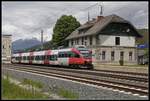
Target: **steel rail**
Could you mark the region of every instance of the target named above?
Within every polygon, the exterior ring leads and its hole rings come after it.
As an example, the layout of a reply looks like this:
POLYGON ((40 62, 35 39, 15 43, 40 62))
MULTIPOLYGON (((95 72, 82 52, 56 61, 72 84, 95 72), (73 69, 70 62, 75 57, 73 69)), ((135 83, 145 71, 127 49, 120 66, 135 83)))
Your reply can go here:
POLYGON ((66 75, 65 73, 65 75, 60 73, 56 73, 48 71, 46 72, 47 71, 43 71, 31 68, 30 69, 28 68, 17 68, 19 67, 15 68, 15 69, 20 70, 31 72, 41 74, 52 76, 59 77, 59 78, 63 78, 73 80, 87 83, 96 85, 101 86, 107 87, 110 88, 122 90, 127 91, 129 91, 133 93, 137 93, 141 95, 148 95, 148 91, 147 90, 148 88, 139 87, 133 85, 131 86, 130 84, 130 86, 126 84, 119 84, 112 82, 110 82, 103 80, 104 81, 100 80, 99 81, 95 79, 91 79, 84 77, 70 75, 66 75), (132 87, 134 86, 134 88, 132 87))
MULTIPOLYGON (((116 75, 116 72, 110 73, 112 72, 107 73, 109 72, 105 72, 97 71, 99 72, 95 71, 90 71, 84 70, 83 72, 83 70, 69 69, 60 68, 62 69, 58 68, 44 67, 46 66, 39 67, 38 65, 39 69, 50 69, 60 71, 64 71, 68 72, 79 73, 93 75, 107 77, 116 78, 128 80, 132 80, 142 82, 148 82, 148 76, 135 75, 131 75, 130 73, 130 75, 126 74, 119 74, 117 73, 116 75)), ((31 67, 31 65, 22 65, 25 66, 31 67)), ((35 66, 35 68, 38 66, 32 65, 33 69, 35 66)))

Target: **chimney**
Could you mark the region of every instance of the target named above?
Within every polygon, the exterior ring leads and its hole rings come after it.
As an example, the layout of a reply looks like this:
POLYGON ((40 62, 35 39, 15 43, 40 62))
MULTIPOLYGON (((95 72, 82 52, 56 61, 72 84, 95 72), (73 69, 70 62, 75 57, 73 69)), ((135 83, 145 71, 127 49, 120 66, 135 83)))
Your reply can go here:
POLYGON ((97 16, 97 22, 103 19, 105 17, 103 16, 97 16))

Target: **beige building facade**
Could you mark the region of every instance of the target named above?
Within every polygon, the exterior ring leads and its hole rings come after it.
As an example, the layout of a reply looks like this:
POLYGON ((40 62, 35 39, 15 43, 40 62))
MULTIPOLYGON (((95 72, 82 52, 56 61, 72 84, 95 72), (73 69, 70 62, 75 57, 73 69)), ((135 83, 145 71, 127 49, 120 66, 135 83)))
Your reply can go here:
POLYGON ((11 60, 11 54, 12 40, 12 35, 2 35, 2 43, 1 47, 2 51, 2 62, 9 62, 10 64, 11 60))
POLYGON ((137 64, 137 51, 135 41, 136 37, 141 37, 141 36, 136 30, 132 24, 124 19, 116 15, 111 15, 109 16, 104 17, 102 16, 98 16, 97 19, 88 22, 84 24, 71 33, 66 39, 68 42, 68 46, 71 47, 75 45, 84 45, 88 48, 92 50, 93 57, 93 63, 108 64, 119 64, 119 60, 123 60, 125 64, 137 64))

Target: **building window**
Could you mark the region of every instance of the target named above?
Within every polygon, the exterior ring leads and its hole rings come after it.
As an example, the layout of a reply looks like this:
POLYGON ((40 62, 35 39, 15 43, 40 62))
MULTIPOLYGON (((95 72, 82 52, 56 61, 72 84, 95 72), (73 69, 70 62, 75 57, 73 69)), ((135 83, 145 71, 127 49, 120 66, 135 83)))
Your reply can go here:
POLYGON ((115 52, 113 50, 111 53, 111 60, 114 61, 114 56, 115 52))
POLYGON ((77 45, 79 43, 79 39, 77 39, 77 45))
POLYGON ((102 52, 102 60, 105 60, 105 53, 107 52, 103 51, 102 52))
POLYGON ((71 45, 73 45, 73 40, 71 40, 71 45))
POLYGON ((90 38, 90 45, 92 45, 92 35, 90 38))
POLYGON ((132 52, 129 52, 129 60, 132 60, 132 52))
POLYGON ((116 45, 120 45, 120 37, 116 37, 115 39, 115 43, 116 45))
POLYGON ((120 60, 123 60, 124 56, 124 52, 122 50, 120 53, 120 60))
POLYGON ((84 38, 82 36, 82 46, 84 43, 84 38))

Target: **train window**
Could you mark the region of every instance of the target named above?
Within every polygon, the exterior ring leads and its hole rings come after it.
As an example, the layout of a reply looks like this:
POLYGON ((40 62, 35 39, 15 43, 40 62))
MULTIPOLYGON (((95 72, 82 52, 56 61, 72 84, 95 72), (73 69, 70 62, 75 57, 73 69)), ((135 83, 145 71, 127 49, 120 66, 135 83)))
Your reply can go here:
POLYGON ((35 60, 38 60, 38 56, 35 56, 35 60))
POLYGON ((43 56, 40 56, 40 60, 43 60, 43 56))
POLYGON ((37 56, 37 60, 39 61, 40 60, 40 56, 37 56))
POLYGON ((39 55, 37 58, 37 60, 41 60, 39 55))
POLYGON ((29 56, 27 56, 27 60, 29 60, 29 56))
POLYGON ((57 59, 57 55, 54 55, 54 61, 58 60, 57 59))
POLYGON ((68 57, 71 57, 71 53, 69 51, 68 53, 68 57))
POLYGON ((64 57, 68 57, 68 53, 66 51, 64 54, 64 57))
POLYGON ((52 61, 55 61, 55 57, 56 56, 52 55, 52 61))
POLYGON ((75 53, 74 56, 74 57, 79 58, 80 58, 80 55, 75 53))
POLYGON ((49 58, 49 60, 54 61, 58 60, 57 59, 57 55, 50 55, 49 58))
POLYGON ((42 56, 39 56, 39 60, 42 60, 42 56))
POLYGON ((46 59, 45 58, 45 56, 42 56, 42 60, 46 59))
POLYGON ((35 56, 35 60, 37 60, 38 56, 35 56))
POLYGON ((58 53, 58 57, 62 58, 63 57, 62 54, 64 53, 60 52, 58 53))
POLYGON ((80 58, 80 55, 76 53, 69 51, 67 52, 59 52, 58 55, 59 59, 60 58, 73 57, 80 58))
POLYGON ((54 61, 54 55, 51 55, 52 59, 51 57, 51 60, 54 61))
POLYGON ((40 56, 40 60, 42 60, 42 56, 40 56))
POLYGON ((44 60, 42 55, 41 57, 40 55, 41 58, 39 59, 44 60))
POLYGON ((74 57, 75 55, 75 53, 71 52, 70 51, 71 57, 74 57))
POLYGON ((68 57, 73 57, 80 58, 80 55, 76 53, 69 51, 68 53, 67 51, 68 57))
POLYGON ((23 60, 26 60, 26 58, 27 57, 23 56, 23 60))

